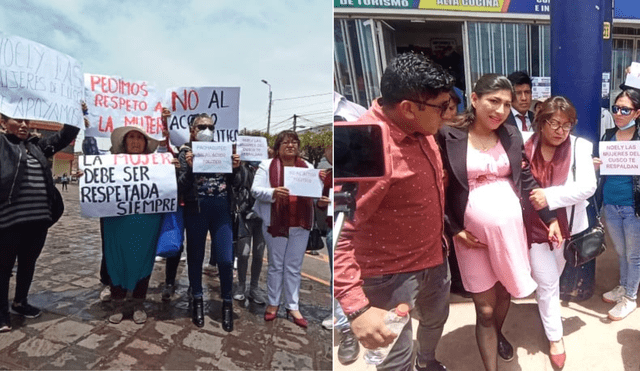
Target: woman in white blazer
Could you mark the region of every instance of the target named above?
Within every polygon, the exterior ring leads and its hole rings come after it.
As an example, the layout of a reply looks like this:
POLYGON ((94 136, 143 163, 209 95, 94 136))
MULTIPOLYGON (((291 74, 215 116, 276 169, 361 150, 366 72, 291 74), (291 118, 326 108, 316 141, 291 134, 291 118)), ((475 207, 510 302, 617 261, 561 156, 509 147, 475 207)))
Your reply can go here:
MULTIPOLYGON (((313 166, 299 157, 299 148, 300 142, 297 134, 293 131, 283 131, 276 137, 274 146, 275 158, 261 162, 255 176, 251 192, 255 199, 254 210, 263 221, 263 233, 268 247, 268 274, 267 278, 268 302, 264 317, 266 321, 273 321, 277 316, 281 294, 283 290, 287 317, 291 316, 296 325, 306 328, 308 323, 301 314, 298 306, 302 264, 305 253, 310 230, 313 224, 313 199, 306 197, 291 196, 288 189, 284 187, 284 167, 300 167, 313 168, 313 166)), ((318 200, 318 206, 328 206, 328 198, 324 197, 318 200)))
POLYGON ((530 163, 532 173, 542 188, 535 189, 530 193, 530 205, 525 204, 525 217, 530 247, 529 253, 532 275, 538 286, 536 293, 540 314, 545 332, 550 344, 550 361, 558 368, 562 368, 566 358, 562 337, 563 333, 560 310, 559 291, 559 280, 565 264, 562 245, 549 244, 544 226, 533 211, 547 207, 551 210, 556 210, 565 241, 572 235, 588 229, 589 223, 586 209, 588 205, 587 199, 593 195, 597 187, 597 182, 592 157, 592 142, 570 135, 571 130, 577 121, 575 108, 567 98, 555 96, 544 102, 534 121, 534 133, 529 139, 525 138, 525 153, 530 163), (573 205, 573 223, 570 228, 573 205), (573 171, 575 164, 575 182, 573 171))

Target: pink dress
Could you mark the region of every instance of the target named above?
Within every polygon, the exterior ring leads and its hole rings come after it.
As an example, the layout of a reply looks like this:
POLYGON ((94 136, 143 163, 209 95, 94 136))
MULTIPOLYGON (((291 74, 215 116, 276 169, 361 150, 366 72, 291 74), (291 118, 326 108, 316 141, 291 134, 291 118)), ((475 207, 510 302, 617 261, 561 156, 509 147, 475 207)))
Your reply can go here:
POLYGON ((473 293, 483 292, 493 287, 498 280, 512 296, 519 298, 529 296, 538 286, 532 278, 521 206, 510 177, 510 163, 503 147, 499 141, 494 147, 485 152, 475 149, 469 143, 467 154, 467 173, 469 181, 469 195, 464 217, 465 229, 470 232, 483 243, 487 244, 488 248, 470 248, 458 237, 453 238, 463 283, 466 290, 473 293))

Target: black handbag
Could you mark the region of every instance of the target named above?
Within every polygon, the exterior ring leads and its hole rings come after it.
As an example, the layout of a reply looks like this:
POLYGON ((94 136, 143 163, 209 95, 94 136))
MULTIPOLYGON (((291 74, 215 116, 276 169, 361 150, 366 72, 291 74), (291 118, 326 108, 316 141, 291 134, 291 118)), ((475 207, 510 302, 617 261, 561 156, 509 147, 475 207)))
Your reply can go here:
POLYGON ((323 243, 321 232, 314 223, 314 227, 311 230, 309 236, 308 243, 306 249, 308 251, 315 251, 320 250, 325 247, 324 246, 324 241, 323 243))
POLYGON ((52 222, 51 225, 55 224, 59 220, 62 215, 64 211, 64 205, 62 197, 60 193, 54 185, 53 190, 51 205, 52 222))
MULTIPOLYGON (((595 207, 596 217, 596 221, 595 226, 592 226, 581 232, 570 237, 569 241, 565 244, 564 253, 564 257, 568 265, 575 267, 582 265, 594 259, 606 250, 604 228, 601 222, 599 212, 597 206, 595 207)), ((576 180, 576 175, 575 144, 574 147, 574 162, 572 168, 574 183, 576 180)), ((575 209, 575 204, 572 208, 569 226, 569 232, 572 228, 575 209)))

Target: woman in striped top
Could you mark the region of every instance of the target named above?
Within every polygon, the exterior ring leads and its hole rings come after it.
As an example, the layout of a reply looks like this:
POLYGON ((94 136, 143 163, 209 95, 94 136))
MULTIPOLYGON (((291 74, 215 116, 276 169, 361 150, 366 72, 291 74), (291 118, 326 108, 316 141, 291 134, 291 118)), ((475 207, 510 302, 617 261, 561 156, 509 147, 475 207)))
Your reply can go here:
POLYGON ((11 331, 8 300, 9 282, 16 257, 19 263, 16 280, 16 289, 11 309, 13 313, 29 318, 39 317, 41 311, 27 303, 27 297, 34 272, 36 261, 42 251, 49 227, 58 220, 62 213, 63 208, 61 196, 55 187, 47 158, 69 145, 79 132, 79 128, 66 125, 57 133, 46 138, 32 136, 29 129, 30 120, 12 118, 0 113, 0 126, 4 131, 0 136, 0 332, 11 331))

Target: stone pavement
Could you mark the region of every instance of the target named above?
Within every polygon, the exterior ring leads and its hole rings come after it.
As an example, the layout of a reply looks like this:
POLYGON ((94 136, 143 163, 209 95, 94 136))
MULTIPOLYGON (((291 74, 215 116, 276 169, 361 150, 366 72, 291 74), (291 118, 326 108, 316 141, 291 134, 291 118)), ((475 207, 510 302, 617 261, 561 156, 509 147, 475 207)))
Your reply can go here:
MULTIPOLYGON (((565 347, 568 356, 563 371, 640 371, 640 308, 621 321, 610 321, 606 315, 613 306, 602 301, 600 295, 616 286, 619 278, 617 256, 610 243, 606 252, 597 259, 594 294, 590 299, 580 302, 561 302, 561 314, 563 322, 565 347)), ((553 370, 548 354, 548 344, 539 315, 534 295, 528 298, 512 300, 511 306, 502 331, 515 348, 515 358, 509 362, 499 360, 498 367, 500 371, 540 371, 553 370)), ((472 300, 452 294, 449 317, 435 355, 450 371, 471 371, 484 370, 475 339, 475 312, 472 300)), ((334 349, 335 371, 357 371, 367 369, 362 357, 364 350, 361 346, 361 357, 354 363, 348 366, 341 365, 337 360, 337 353, 339 337, 335 333, 335 345, 334 349)), ((414 335, 417 328, 417 320, 412 320, 414 335)))
MULTIPOLYGON (((98 273, 101 255, 98 219, 80 218, 77 185, 71 184, 68 192, 63 193, 66 209, 60 221, 50 230, 44 250, 39 258, 28 302, 44 310, 38 319, 26 319, 12 314, 13 331, 0 334, 0 369, 159 369, 282 370, 330 370, 332 366, 331 333, 320 326, 321 320, 330 314, 328 289, 325 285, 303 277, 300 296, 301 311, 309 321, 309 328, 305 330, 286 319, 282 308, 276 321, 266 323, 263 319, 264 307, 246 302, 244 308, 234 300, 234 332, 227 333, 221 329, 221 302, 219 296, 219 281, 210 275, 205 277, 205 327, 200 329, 191 323, 186 292, 188 285, 185 262, 181 262, 178 272, 176 296, 169 304, 160 300, 161 286, 164 281, 164 263, 155 263, 146 304, 148 320, 144 325, 136 325, 128 316, 118 326, 107 322, 111 306, 98 300, 101 286, 98 273)), ((15 281, 12 277, 10 291, 10 300, 14 295, 15 281)), ((261 286, 265 287, 266 263, 261 278, 261 286)))

